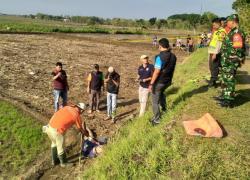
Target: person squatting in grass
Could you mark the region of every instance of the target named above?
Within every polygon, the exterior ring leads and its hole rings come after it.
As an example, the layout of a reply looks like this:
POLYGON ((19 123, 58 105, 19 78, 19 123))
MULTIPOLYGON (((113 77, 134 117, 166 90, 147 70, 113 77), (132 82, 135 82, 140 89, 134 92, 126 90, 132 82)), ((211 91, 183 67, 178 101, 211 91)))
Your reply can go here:
POLYGON ((212 38, 209 44, 208 50, 209 58, 209 67, 211 76, 210 79, 209 83, 209 87, 217 87, 216 81, 218 80, 219 69, 220 63, 220 55, 221 57, 220 51, 222 44, 223 41, 226 35, 226 32, 224 28, 222 27, 221 26, 221 20, 218 18, 216 18, 212 20, 212 24, 213 32, 212 38))
POLYGON ((53 84, 54 106, 54 110, 55 112, 59 110, 59 100, 61 96, 63 103, 62 105, 65 106, 67 103, 67 95, 69 88, 67 80, 67 76, 66 72, 62 69, 62 64, 61 62, 57 62, 54 71, 52 72, 53 78, 53 84))
POLYGON ((50 120, 48 125, 43 127, 44 128, 43 130, 48 136, 51 141, 51 147, 52 165, 54 166, 58 164, 59 162, 61 167, 65 167, 69 165, 66 159, 66 155, 64 149, 64 140, 65 140, 64 136, 67 130, 73 126, 75 124, 77 128, 81 133, 82 135, 89 136, 89 135, 84 122, 84 126, 80 116, 83 112, 85 109, 85 105, 84 103, 80 103, 77 105, 68 105, 62 108, 56 112, 54 114, 50 120))
POLYGON ((94 64, 93 66, 93 70, 88 76, 87 82, 88 81, 87 91, 89 94, 89 101, 90 109, 88 112, 88 113, 92 113, 95 109, 97 113, 98 111, 99 113, 99 108, 100 102, 101 90, 103 86, 103 92, 104 90, 104 77, 102 72, 100 71, 99 70, 99 66, 98 64, 94 64))
POLYGON ((152 92, 152 99, 153 117, 151 120, 152 125, 155 125, 160 123, 161 114, 159 105, 160 106, 162 107, 162 111, 166 112, 167 110, 166 101, 166 97, 164 93, 167 87, 171 85, 174 72, 176 64, 176 58, 175 54, 172 53, 169 44, 169 40, 165 38, 163 38, 159 40, 159 46, 160 54, 155 57, 155 63, 154 68, 155 68, 149 87, 149 91, 152 92))
POLYGON ((149 64, 149 57, 146 55, 142 55, 140 58, 140 59, 142 63, 139 67, 138 70, 139 89, 138 92, 139 92, 139 96, 140 110, 139 117, 143 116, 145 112, 148 98, 149 93, 149 89, 148 88, 153 74, 154 68, 155 67, 151 64, 149 64))
POLYGON ((115 70, 113 67, 109 67, 108 69, 108 73, 106 74, 104 82, 107 84, 106 90, 107 88, 107 117, 105 120, 113 119, 112 120, 112 122, 115 123, 116 110, 117 102, 117 98, 119 91, 120 80, 120 76, 115 70))

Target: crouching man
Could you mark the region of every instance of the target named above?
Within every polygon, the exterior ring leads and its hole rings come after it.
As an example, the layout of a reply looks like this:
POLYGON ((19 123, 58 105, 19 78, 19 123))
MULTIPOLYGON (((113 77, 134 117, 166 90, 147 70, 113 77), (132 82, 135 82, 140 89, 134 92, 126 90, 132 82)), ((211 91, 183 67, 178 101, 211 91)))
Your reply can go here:
POLYGON ((82 134, 82 135, 89 136, 89 134, 84 123, 84 127, 80 116, 82 114, 86 107, 84 103, 80 103, 77 105, 72 105, 66 106, 61 109, 54 114, 50 120, 48 125, 44 127, 43 131, 47 134, 50 139, 52 143, 51 144, 52 164, 53 166, 60 162, 60 166, 62 167, 66 167, 67 166, 66 155, 64 149, 64 136, 67 130, 75 124, 77 128, 82 134))

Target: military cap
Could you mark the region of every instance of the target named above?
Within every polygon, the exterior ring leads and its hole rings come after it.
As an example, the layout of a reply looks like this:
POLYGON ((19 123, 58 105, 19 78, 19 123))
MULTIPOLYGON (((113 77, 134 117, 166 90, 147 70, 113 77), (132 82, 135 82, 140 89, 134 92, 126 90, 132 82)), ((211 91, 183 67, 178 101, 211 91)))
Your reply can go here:
POLYGON ((234 20, 239 21, 239 18, 237 14, 233 14, 227 17, 227 21, 236 21, 234 20))

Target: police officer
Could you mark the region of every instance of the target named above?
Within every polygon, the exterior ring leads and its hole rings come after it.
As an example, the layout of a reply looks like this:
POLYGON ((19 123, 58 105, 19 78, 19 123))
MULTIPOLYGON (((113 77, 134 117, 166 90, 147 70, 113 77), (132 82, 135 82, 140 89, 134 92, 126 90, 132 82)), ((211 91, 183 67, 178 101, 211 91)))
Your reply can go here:
POLYGON ((226 33, 225 29, 222 27, 221 26, 221 20, 218 18, 216 18, 212 20, 213 32, 212 38, 209 44, 208 50, 209 56, 209 66, 211 74, 211 77, 209 82, 209 86, 212 87, 217 87, 216 82, 218 78, 220 62, 220 51, 222 44, 223 41, 225 37, 226 33))
POLYGON ((237 14, 232 14, 234 15, 230 15, 227 19, 227 25, 231 30, 227 35, 222 45, 221 52, 221 72, 220 77, 222 85, 222 96, 221 96, 219 104, 223 107, 232 107, 232 102, 234 101, 235 97, 235 91, 236 77, 235 79, 237 68, 239 67, 244 63, 245 57, 245 45, 244 45, 246 35, 245 34, 239 27, 239 18, 237 14))

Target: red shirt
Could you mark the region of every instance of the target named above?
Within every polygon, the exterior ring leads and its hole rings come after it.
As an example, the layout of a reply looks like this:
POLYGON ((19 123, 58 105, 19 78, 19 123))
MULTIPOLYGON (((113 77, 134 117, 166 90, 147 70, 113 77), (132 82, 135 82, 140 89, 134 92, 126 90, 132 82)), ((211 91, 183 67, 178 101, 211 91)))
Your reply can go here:
POLYGON ((49 122, 49 125, 53 128, 57 129, 57 130, 60 134, 64 134, 68 128, 69 129, 73 125, 75 124, 76 125, 78 129, 82 129, 82 121, 80 115, 80 113, 77 107, 67 106, 64 107, 55 113, 52 117, 49 122))
MULTIPOLYGON (((53 81, 53 88, 57 90, 67 90, 68 88, 67 76, 65 71, 63 70, 59 71, 61 72, 61 74, 58 78, 53 81)), ((59 72, 54 72, 56 71, 52 72, 52 75, 56 76, 59 72)))

